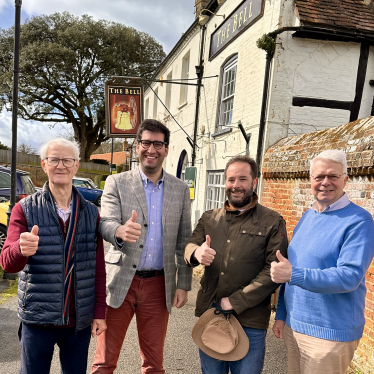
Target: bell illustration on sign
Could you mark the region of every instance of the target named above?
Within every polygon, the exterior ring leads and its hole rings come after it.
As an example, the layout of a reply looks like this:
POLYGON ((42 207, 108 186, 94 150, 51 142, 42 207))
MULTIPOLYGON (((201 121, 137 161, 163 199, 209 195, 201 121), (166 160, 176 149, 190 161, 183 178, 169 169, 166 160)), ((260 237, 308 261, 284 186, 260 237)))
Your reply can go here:
POLYGON ((135 128, 137 124, 137 108, 135 98, 131 95, 129 103, 123 102, 116 102, 113 108, 112 116, 116 121, 115 128, 122 130, 127 130, 135 128))

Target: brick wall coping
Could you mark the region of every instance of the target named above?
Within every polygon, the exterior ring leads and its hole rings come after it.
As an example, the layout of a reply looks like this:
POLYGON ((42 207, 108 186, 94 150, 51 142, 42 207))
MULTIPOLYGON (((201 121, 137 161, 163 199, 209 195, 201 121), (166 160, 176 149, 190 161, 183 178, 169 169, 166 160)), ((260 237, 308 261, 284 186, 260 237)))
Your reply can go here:
POLYGON ((309 177, 310 161, 321 152, 328 149, 340 149, 345 151, 347 155, 348 169, 348 174, 363 175, 374 174, 374 117, 367 117, 336 127, 314 132, 281 139, 267 150, 265 154, 262 169, 262 173, 265 178, 278 178, 309 177))

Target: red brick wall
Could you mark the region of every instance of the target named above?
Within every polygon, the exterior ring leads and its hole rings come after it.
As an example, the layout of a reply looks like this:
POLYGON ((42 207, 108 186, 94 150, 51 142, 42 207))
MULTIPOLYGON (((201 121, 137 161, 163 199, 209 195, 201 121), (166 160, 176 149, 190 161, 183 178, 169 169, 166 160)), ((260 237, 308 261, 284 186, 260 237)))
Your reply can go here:
MULTIPOLYGON (((292 178, 291 175, 289 179, 283 178, 264 178, 264 185, 262 197, 262 204, 278 212, 283 216, 287 223, 287 228, 289 239, 291 239, 293 230, 304 211, 306 211, 314 200, 310 190, 309 178, 292 178)), ((360 343, 355 361, 357 365, 368 373, 373 373, 374 367, 374 261, 369 268, 366 277, 366 281, 367 291, 365 312, 366 322, 364 333, 360 343)), ((361 176, 350 176, 349 180, 345 189, 351 201, 364 208, 374 215, 374 180, 373 176, 359 175, 361 176)))

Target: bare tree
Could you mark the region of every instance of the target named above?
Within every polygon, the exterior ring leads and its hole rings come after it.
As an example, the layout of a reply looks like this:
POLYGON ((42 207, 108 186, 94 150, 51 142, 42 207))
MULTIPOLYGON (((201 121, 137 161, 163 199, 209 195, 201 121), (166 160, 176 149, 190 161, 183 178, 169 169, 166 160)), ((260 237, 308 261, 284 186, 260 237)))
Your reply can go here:
POLYGON ((35 148, 31 146, 24 143, 22 143, 17 146, 17 152, 23 153, 25 154, 36 155, 37 153, 35 148))

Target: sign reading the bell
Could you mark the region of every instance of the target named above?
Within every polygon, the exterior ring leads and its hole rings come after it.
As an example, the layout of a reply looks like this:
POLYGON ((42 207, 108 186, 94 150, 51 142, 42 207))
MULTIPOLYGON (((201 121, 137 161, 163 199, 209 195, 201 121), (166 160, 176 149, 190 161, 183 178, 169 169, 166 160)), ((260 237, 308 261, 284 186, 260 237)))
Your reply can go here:
POLYGON ((213 59, 217 55, 230 43, 249 27, 262 17, 264 10, 264 0, 245 0, 235 9, 215 31, 211 36, 209 56, 209 60, 213 59))
POLYGON ((115 84, 107 82, 105 84, 105 98, 106 120, 106 129, 108 137, 124 137, 128 138, 135 137, 139 126, 142 121, 142 111, 143 91, 142 86, 126 84, 115 84))
POLYGON ((190 192, 190 199, 194 199, 195 197, 195 193, 196 175, 196 167, 186 167, 185 170, 185 181, 187 184, 189 188, 190 192))

